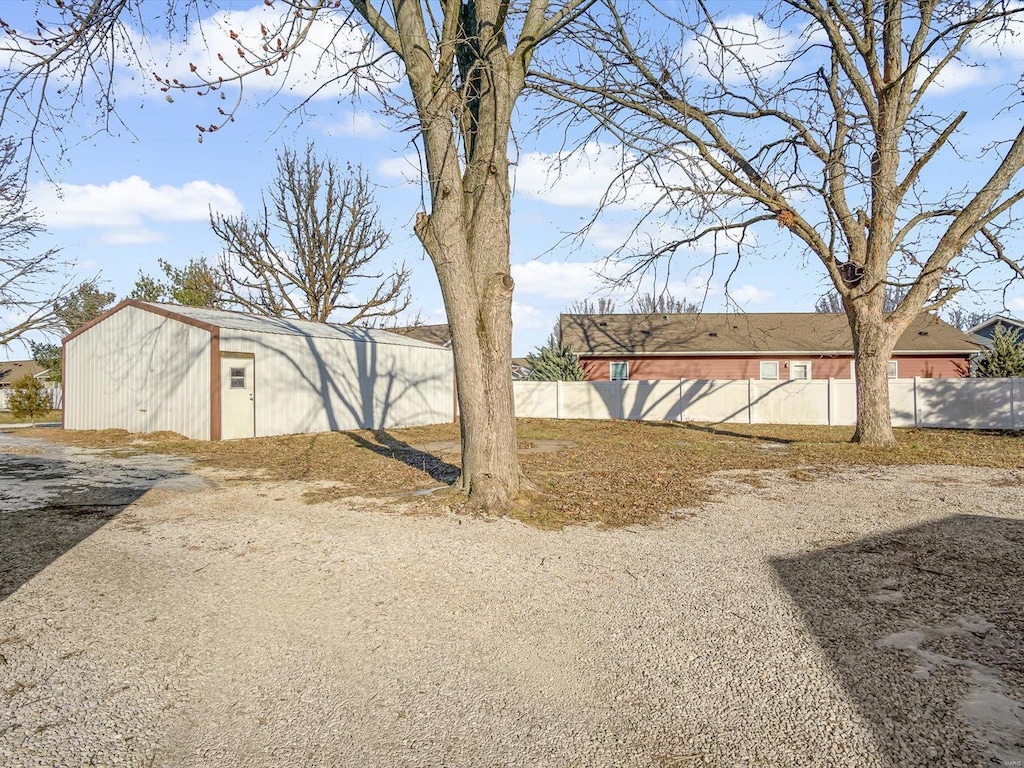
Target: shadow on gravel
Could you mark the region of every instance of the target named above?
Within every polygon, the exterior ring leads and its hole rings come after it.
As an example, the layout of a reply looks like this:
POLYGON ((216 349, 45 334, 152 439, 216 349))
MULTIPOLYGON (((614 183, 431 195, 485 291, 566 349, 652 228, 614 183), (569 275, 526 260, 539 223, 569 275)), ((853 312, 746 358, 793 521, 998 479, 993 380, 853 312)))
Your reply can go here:
POLYGON ((895 765, 1024 765, 1024 685, 1024 521, 959 515, 937 522, 798 557, 773 561, 775 572, 805 616, 806 623, 837 672, 847 692, 873 730, 876 742, 895 765))
POLYGON ((178 472, 145 465, 136 468, 128 462, 114 463, 94 454, 62 456, 58 447, 49 447, 42 441, 24 441, 28 445, 18 446, 6 439, 0 449, 0 601, 5 599, 55 560, 100 528, 157 483, 178 476, 178 472))

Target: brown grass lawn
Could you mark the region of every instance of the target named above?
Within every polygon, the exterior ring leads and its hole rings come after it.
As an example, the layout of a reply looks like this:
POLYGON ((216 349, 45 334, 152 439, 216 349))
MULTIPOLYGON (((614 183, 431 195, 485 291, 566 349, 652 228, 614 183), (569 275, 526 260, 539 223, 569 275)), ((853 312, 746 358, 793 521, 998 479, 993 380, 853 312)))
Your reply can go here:
MULTIPOLYGON (((12 424, 29 423, 29 419, 20 417, 16 417, 11 413, 3 410, 0 414, 0 425, 7 424, 12 424)), ((35 420, 38 423, 61 422, 61 410, 51 410, 45 412, 35 420)))
MULTIPOLYGON (((548 440, 573 443, 552 452, 523 451, 521 466, 535 488, 512 514, 525 521, 551 528, 588 521, 612 526, 656 520, 670 510, 697 505, 709 497, 705 478, 718 470, 790 469, 793 479, 809 480, 836 467, 863 465, 946 464, 1024 469, 1024 441, 1020 434, 943 430, 897 430, 901 446, 894 450, 871 450, 849 443, 852 427, 725 425, 521 419, 518 427, 521 449, 543 447, 548 440)), ((310 502, 352 496, 403 496, 416 499, 426 509, 456 503, 450 493, 419 497, 412 492, 449 483, 457 476, 458 453, 432 444, 458 441, 458 425, 444 425, 374 432, 364 431, 262 438, 215 443, 188 440, 168 432, 142 436, 119 431, 71 432, 53 429, 24 430, 21 434, 81 446, 158 452, 189 456, 202 465, 260 479, 330 481, 309 495, 310 502)))

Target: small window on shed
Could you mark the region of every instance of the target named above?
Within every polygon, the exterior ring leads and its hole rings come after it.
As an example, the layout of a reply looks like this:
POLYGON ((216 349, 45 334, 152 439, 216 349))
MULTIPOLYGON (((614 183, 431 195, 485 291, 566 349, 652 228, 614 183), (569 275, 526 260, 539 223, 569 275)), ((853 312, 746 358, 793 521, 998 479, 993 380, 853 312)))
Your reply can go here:
POLYGON ((610 380, 629 380, 628 362, 610 362, 610 380))
POLYGON ((779 367, 777 361, 760 361, 760 379, 765 380, 778 380, 779 376, 779 367))
POLYGON ((898 379, 898 362, 895 360, 889 360, 887 366, 887 377, 890 379, 898 379))
POLYGON ((246 389, 246 369, 242 367, 240 368, 230 368, 230 388, 235 389, 246 389))

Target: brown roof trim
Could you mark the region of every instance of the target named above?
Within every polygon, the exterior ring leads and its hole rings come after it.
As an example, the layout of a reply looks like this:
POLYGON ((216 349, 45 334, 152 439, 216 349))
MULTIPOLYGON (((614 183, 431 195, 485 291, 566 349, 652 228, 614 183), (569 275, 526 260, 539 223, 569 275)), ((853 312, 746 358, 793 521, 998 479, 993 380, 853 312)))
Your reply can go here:
POLYGON ((68 401, 67 396, 67 368, 65 364, 65 349, 62 343, 60 355, 61 355, 61 387, 62 391, 61 410, 61 430, 65 429, 65 424, 67 405, 68 401))
MULTIPOLYGON (((595 358, 628 358, 632 359, 650 357, 763 357, 786 356, 823 357, 829 356, 853 357, 854 353, 850 350, 803 351, 797 350, 758 350, 756 351, 701 351, 614 353, 581 353, 576 356, 582 359, 595 358)), ((965 355, 978 353, 979 347, 969 349, 949 350, 893 350, 892 355, 927 357, 947 355, 965 355)))
POLYGON ((107 318, 127 307, 131 307, 176 320, 176 321, 214 333, 218 326, 203 322, 136 299, 124 299, 112 308, 93 319, 63 338, 61 344, 65 344, 107 318))
POLYGON ((221 380, 220 328, 211 328, 210 357, 210 372, 211 376, 210 383, 210 441, 221 441, 222 417, 221 380))

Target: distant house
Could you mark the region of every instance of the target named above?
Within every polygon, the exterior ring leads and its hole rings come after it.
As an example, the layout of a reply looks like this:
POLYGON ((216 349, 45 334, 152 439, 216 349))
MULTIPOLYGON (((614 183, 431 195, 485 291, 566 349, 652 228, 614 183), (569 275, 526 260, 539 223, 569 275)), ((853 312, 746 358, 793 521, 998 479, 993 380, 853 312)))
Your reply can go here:
POLYGON ((528 358, 516 357, 512 357, 512 376, 513 380, 529 380, 533 373, 533 368, 528 358))
MULTIPOLYGON (((448 324, 437 324, 435 325, 423 325, 386 329, 390 332, 445 347, 450 348, 452 343, 450 329, 448 324)), ((512 362, 512 379, 517 380, 528 380, 532 374, 533 370, 527 358, 513 357, 512 362)))
POLYGON ((980 343, 990 348, 997 329, 1001 327, 1006 331, 1014 331, 1024 338, 1024 321, 1006 316, 996 315, 969 329, 967 333, 974 335, 980 343))
POLYGON ((21 361, 10 361, 0 362, 0 389, 10 388, 11 384, 27 375, 32 376, 44 382, 49 382, 50 376, 48 370, 31 360, 23 360, 21 361))
MULTIPOLYGON (((703 314, 640 315, 634 314, 561 315, 560 326, 562 341, 579 355, 581 365, 590 381, 682 379, 721 380, 758 379, 767 380, 853 378, 853 340, 845 315, 819 313, 711 313, 703 314)), ((979 349, 979 342, 935 316, 925 314, 915 319, 898 341, 889 364, 890 378, 945 378, 966 376, 970 359, 979 349)))
POLYGON ((388 332, 393 333, 447 348, 451 348, 451 333, 448 324, 437 324, 433 325, 421 325, 397 328, 386 328, 388 332))

